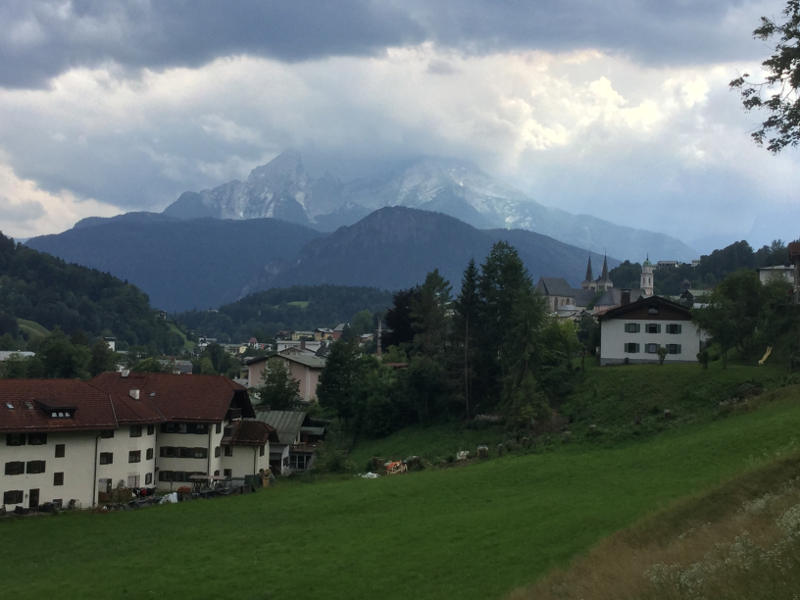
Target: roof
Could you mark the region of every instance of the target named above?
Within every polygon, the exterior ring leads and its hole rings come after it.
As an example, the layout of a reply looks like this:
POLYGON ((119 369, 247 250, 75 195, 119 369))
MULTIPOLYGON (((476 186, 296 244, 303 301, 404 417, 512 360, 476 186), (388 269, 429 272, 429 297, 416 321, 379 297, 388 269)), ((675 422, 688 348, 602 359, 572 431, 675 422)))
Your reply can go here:
POLYGON ((117 427, 117 422, 109 395, 86 382, 68 379, 9 379, 0 381, 0 431, 11 432, 67 430, 90 430, 113 429, 117 427), (52 417, 53 412, 71 416, 52 417), (56 411, 60 408, 69 410, 56 411))
POLYGON ((277 432, 279 442, 288 444, 294 442, 297 437, 306 418, 306 413, 301 411, 285 411, 272 410, 268 411, 257 411, 256 418, 264 422, 274 428, 277 432))
MULTIPOLYGON (((610 307, 617 306, 622 304, 622 294, 624 290, 621 288, 611 288, 613 289, 606 290, 598 300, 594 304, 595 307, 610 306, 610 307)), ((632 302, 637 300, 643 296, 643 289, 639 288, 634 288, 629 290, 630 294, 630 301, 632 302)))
POLYGON ((280 354, 281 358, 315 369, 323 369, 326 363, 326 359, 320 356, 299 354, 295 355, 289 354, 280 354))
POLYGON ((222 445, 247 446, 262 446, 269 441, 278 441, 276 430, 265 422, 258 420, 242 420, 233 422, 231 429, 231 434, 222 440, 222 445))
POLYGON ((11 357, 15 355, 20 358, 26 358, 30 357, 35 356, 35 352, 25 351, 7 351, 3 350, 5 351, 0 351, 0 361, 4 361, 11 357))
POLYGON ((550 277, 541 277, 536 285, 536 290, 540 293, 547 296, 553 296, 574 297, 578 290, 572 288, 566 280, 562 278, 550 277))
POLYGON ((160 373, 131 373, 126 376, 120 373, 107 372, 97 376, 89 383, 110 394, 120 423, 133 423, 167 421, 221 422, 230 408, 240 408, 244 417, 254 416, 246 388, 222 376, 210 375, 180 375, 160 373), (139 400, 133 399, 131 390, 139 390, 139 400))
POLYGON ((600 321, 616 318, 635 318, 669 320, 691 320, 691 314, 689 309, 683 305, 659 296, 651 296, 649 297, 642 297, 631 303, 612 308, 597 316, 600 321))

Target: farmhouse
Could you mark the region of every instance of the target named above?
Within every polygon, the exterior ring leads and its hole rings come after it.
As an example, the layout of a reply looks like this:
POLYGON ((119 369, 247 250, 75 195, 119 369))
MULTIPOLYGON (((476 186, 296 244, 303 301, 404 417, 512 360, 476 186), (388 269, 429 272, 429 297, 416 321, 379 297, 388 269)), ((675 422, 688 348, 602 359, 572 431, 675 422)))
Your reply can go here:
POLYGON ((73 380, 0 380, 0 492, 4 509, 34 508, 45 502, 61 505, 94 506, 115 488, 172 488, 190 484, 199 477, 243 477, 268 468, 270 435, 275 439, 274 430, 264 423, 250 420, 255 416, 246 389, 221 376, 105 373, 88 382, 73 380))
POLYGON ((626 363, 648 363, 659 362, 658 349, 663 346, 666 351, 666 362, 695 362, 705 334, 691 321, 690 311, 684 306, 658 296, 643 296, 633 302, 629 302, 629 296, 623 294, 621 305, 606 311, 598 315, 601 327, 600 361, 602 365, 626 363))

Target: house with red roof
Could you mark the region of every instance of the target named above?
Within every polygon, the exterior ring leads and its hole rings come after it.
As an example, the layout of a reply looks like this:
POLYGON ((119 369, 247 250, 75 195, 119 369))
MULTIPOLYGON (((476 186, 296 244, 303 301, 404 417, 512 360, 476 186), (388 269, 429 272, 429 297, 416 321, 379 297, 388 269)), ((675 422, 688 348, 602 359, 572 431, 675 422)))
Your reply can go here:
POLYGON ((256 419, 246 388, 220 376, 106 372, 87 382, 75 380, 0 380, 0 498, 5 509, 34 508, 46 502, 87 507, 98 505, 114 489, 160 488, 169 490, 216 478, 240 478, 269 468, 269 438, 278 439, 274 429, 256 419))

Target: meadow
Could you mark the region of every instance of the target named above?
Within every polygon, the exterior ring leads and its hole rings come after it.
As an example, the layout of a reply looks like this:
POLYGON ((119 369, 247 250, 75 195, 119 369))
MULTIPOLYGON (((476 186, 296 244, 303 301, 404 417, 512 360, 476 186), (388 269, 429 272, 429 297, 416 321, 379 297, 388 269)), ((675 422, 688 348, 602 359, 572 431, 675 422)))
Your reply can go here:
POLYGON ((288 482, 245 496, 105 514, 86 513, 0 521, 0 573, 4 598, 140 598, 173 596, 267 598, 500 598, 580 556, 603 538, 688 495, 697 494, 798 451, 800 447, 800 386, 792 385, 764 394, 757 410, 744 410, 614 445, 568 444, 551 451, 507 456, 445 469, 432 469, 397 477, 368 480, 355 477, 310 483, 288 482))

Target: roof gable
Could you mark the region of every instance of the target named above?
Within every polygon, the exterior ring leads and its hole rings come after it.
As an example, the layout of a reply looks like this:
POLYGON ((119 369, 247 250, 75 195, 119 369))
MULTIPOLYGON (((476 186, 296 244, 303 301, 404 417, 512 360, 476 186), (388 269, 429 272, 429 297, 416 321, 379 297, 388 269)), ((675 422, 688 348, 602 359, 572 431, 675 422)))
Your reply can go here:
POLYGON ((607 320, 617 318, 653 320, 691 320, 691 313, 689 309, 682 305, 658 296, 642 297, 633 302, 613 308, 598 316, 599 320, 607 320))

